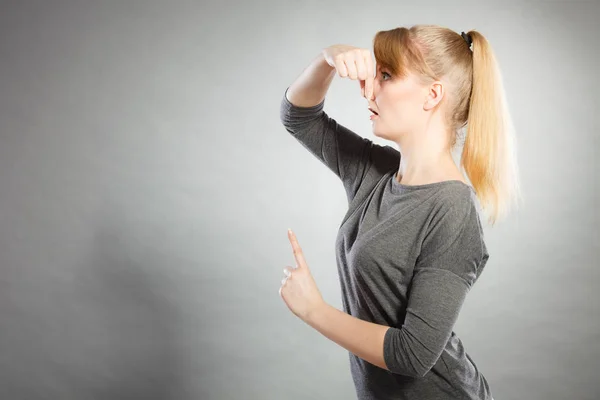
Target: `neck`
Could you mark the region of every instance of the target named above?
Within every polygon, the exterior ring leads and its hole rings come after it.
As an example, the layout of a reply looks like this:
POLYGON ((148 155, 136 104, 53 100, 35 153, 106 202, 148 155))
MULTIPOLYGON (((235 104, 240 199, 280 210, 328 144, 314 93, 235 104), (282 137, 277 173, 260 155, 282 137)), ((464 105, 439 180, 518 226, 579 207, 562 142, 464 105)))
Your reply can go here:
POLYGON ((417 185, 426 184, 455 179, 460 180, 466 183, 462 174, 453 159, 451 150, 447 144, 447 140, 448 135, 438 132, 434 134, 426 131, 423 133, 403 136, 397 143, 401 156, 398 172, 395 178, 398 182, 408 185, 417 185))

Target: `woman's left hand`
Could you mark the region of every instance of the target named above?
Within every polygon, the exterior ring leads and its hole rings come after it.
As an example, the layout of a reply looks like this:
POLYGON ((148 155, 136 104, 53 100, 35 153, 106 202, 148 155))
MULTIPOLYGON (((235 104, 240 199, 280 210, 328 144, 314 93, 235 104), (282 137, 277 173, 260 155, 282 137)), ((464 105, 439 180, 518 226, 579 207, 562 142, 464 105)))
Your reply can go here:
POLYGON ((288 237, 292 246, 294 256, 297 263, 297 268, 286 266, 283 271, 287 276, 282 281, 282 285, 279 290, 279 294, 283 299, 290 310, 297 316, 306 322, 310 313, 314 311, 325 304, 321 294, 313 278, 300 246, 294 233, 288 229, 288 237))

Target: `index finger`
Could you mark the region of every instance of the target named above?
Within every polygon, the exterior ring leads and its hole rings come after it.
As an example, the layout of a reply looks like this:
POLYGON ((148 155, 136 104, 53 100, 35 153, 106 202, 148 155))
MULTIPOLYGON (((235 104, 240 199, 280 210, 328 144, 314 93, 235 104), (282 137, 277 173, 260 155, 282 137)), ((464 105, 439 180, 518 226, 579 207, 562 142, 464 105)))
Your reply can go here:
POLYGON ((289 229, 288 230, 288 236, 292 246, 294 256, 298 265, 298 266, 305 265, 305 261, 303 253, 301 248, 294 233, 289 229))
POLYGON ((365 81, 365 95, 369 100, 372 99, 373 91, 374 71, 374 67, 370 52, 366 52, 365 57, 365 61, 367 68, 367 78, 365 81))

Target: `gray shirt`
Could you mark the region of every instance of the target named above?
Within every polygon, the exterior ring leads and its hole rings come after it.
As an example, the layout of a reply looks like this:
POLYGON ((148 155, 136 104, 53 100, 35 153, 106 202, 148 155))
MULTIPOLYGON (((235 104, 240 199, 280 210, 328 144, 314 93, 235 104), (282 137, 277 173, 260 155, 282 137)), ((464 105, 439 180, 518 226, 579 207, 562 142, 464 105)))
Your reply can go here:
POLYGON ((467 294, 482 272, 489 257, 478 212, 476 195, 472 187, 458 180, 452 180, 420 185, 403 185, 394 178, 399 167, 400 153, 390 146, 382 146, 360 136, 337 122, 324 111, 324 101, 312 107, 297 107, 288 100, 286 88, 280 107, 280 118, 286 130, 341 180, 348 199, 348 209, 340 225, 335 245, 344 312, 360 319, 391 327, 385 334, 383 353, 388 370, 376 366, 349 352, 350 368, 358 398, 378 400, 393 399, 417 400, 475 399, 488 400, 493 398, 488 383, 453 330, 454 325, 467 294))

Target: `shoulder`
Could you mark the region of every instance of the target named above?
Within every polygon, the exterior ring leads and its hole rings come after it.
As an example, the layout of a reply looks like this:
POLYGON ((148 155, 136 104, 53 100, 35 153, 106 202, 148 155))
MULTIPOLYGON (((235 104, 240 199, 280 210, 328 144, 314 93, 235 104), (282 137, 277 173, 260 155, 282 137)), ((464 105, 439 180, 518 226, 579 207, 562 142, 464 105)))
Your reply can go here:
POLYGON ((432 207, 429 220, 429 225, 442 222, 450 228, 456 228, 468 221, 478 219, 477 200, 475 195, 471 187, 465 184, 457 183, 452 183, 443 187, 438 190, 432 203, 432 207))
POLYGON ((478 269, 483 267, 489 256, 485 245, 484 236, 477 207, 475 194, 468 185, 451 184, 440 190, 435 201, 428 219, 424 237, 421 245, 421 249, 417 262, 417 268, 428 267, 435 267, 448 270, 462 276, 469 276, 469 282, 479 275, 478 269))

